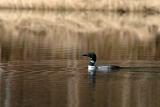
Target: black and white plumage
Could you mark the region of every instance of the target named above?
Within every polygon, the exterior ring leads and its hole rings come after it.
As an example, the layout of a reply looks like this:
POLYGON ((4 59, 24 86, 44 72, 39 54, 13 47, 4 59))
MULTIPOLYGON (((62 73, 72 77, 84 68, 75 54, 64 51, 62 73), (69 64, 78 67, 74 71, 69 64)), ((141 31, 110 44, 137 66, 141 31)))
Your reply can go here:
POLYGON ((120 66, 110 65, 100 66, 96 66, 96 61, 97 57, 95 53, 94 52, 90 52, 86 54, 83 54, 83 56, 87 56, 89 58, 88 67, 88 73, 91 75, 95 75, 96 72, 111 72, 115 70, 117 70, 121 68, 120 66))

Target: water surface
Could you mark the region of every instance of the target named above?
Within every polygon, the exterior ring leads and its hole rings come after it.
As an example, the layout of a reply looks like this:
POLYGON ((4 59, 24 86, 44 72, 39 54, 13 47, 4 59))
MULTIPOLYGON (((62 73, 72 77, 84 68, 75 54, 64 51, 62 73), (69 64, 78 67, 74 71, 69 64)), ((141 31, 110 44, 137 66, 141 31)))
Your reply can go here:
POLYGON ((14 12, 2 11, 0 14, 0 91, 0 106, 3 107, 83 107, 160 107, 160 67, 160 31, 158 23, 160 15, 149 16, 144 14, 123 14, 125 15, 101 12, 24 12, 26 11, 20 12, 18 11, 14 12), (129 69, 124 69, 111 73, 97 73, 96 77, 89 79, 87 73, 87 58, 83 58, 81 54, 90 51, 96 51, 98 59, 97 64, 113 64, 130 67, 139 67, 141 68, 129 69))

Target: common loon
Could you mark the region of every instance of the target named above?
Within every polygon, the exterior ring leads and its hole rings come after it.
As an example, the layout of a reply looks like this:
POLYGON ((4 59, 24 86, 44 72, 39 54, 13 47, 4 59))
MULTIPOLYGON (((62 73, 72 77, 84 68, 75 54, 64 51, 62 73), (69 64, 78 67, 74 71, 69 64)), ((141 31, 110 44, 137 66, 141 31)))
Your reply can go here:
POLYGON ((88 68, 88 73, 91 75, 95 75, 95 74, 97 71, 102 72, 111 72, 117 70, 121 68, 120 66, 110 65, 100 66, 96 66, 96 60, 97 58, 95 53, 94 52, 90 52, 86 54, 81 55, 84 56, 85 56, 89 57, 88 68))

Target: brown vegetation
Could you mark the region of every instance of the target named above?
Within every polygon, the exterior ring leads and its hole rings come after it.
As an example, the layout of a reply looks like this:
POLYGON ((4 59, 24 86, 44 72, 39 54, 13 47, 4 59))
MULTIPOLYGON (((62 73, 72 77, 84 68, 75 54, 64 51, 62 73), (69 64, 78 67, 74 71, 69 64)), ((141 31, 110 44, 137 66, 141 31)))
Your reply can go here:
POLYGON ((132 11, 133 12, 142 12, 155 13, 159 13, 160 11, 160 2, 157 0, 1 0, 0 3, 0 8, 3 9, 23 9, 28 10, 32 9, 41 10, 85 10, 102 11, 111 11, 126 12, 132 11))

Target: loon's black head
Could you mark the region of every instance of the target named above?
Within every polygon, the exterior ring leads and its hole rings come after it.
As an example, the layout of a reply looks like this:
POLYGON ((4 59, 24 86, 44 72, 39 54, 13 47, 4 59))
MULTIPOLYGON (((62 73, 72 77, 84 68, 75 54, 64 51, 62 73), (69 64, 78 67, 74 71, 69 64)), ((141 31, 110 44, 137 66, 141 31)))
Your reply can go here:
POLYGON ((86 54, 83 54, 83 56, 86 56, 90 58, 89 65, 94 66, 96 62, 96 54, 94 52, 90 52, 86 54))
POLYGON ((96 54, 94 52, 90 52, 86 54, 83 54, 83 56, 87 56, 88 57, 95 62, 96 62, 96 54))

